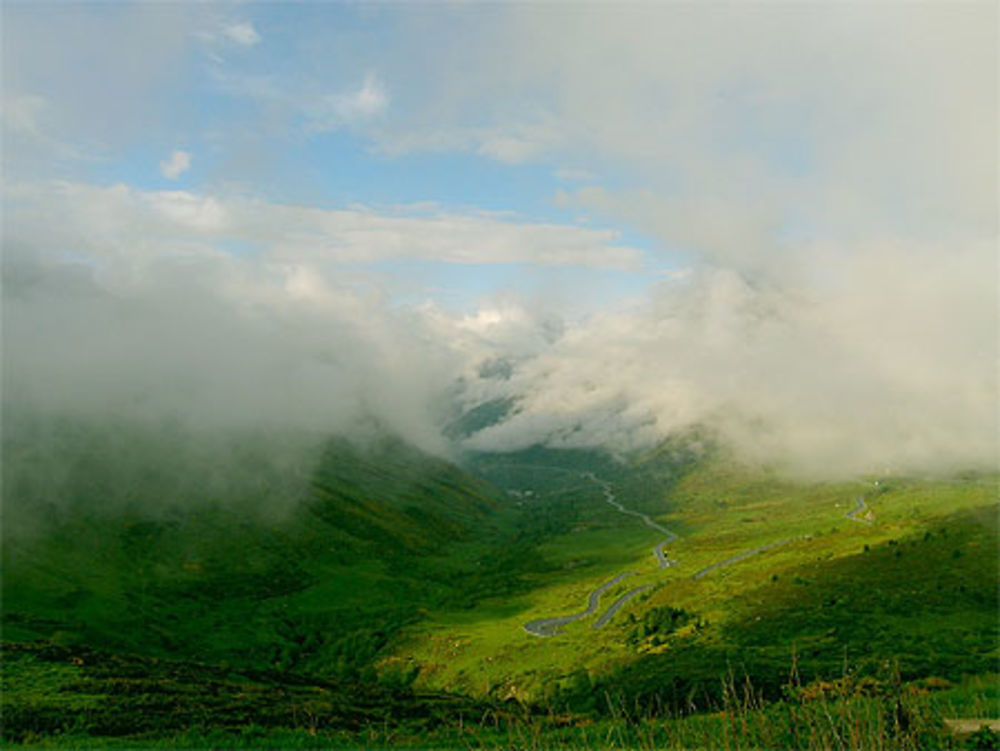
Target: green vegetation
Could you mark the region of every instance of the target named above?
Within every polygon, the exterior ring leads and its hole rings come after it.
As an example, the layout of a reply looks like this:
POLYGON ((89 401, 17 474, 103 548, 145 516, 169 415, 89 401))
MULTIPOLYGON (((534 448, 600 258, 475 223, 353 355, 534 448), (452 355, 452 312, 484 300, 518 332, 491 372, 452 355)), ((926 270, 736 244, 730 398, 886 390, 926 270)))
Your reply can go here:
MULTIPOLYGON (((681 465, 654 455, 634 468, 606 461, 594 471, 617 479, 618 497, 624 504, 651 512, 658 521, 681 535, 668 549, 677 566, 658 570, 651 549, 663 536, 608 506, 595 485, 579 479, 578 466, 595 467, 578 455, 561 462, 557 451, 529 464, 524 456, 491 459, 490 475, 502 482, 501 469, 538 479, 536 496, 521 499, 524 508, 544 507, 550 532, 536 547, 546 564, 530 577, 534 588, 512 601, 481 603, 472 614, 436 613, 404 630, 411 637, 397 650, 423 665, 417 685, 544 703, 581 668, 594 676, 596 687, 626 690, 646 682, 659 694, 677 678, 679 701, 694 687, 709 686, 714 701, 720 676, 742 661, 764 671, 767 684, 774 684, 797 650, 805 670, 839 674, 845 659, 871 664, 900 655, 894 643, 929 636, 939 663, 949 663, 953 674, 981 672, 996 655, 996 566, 994 478, 970 478, 957 482, 904 479, 809 485, 785 482, 765 470, 741 467, 730 460, 711 458, 681 465), (652 588, 630 602, 605 628, 594 632, 590 619, 568 624, 559 638, 541 639, 526 634, 520 626, 535 618, 579 612, 593 588, 628 569, 639 572, 607 593, 604 604, 631 588, 649 584, 652 588), (683 610, 690 618, 654 638, 636 639, 635 621, 651 611, 683 610), (873 526, 845 518, 859 494, 866 494, 877 518, 873 526), (781 540, 789 541, 694 580, 692 575, 715 563, 781 540), (779 640, 768 643, 768 623, 786 624, 779 640), (649 487, 668 487, 657 513, 649 487), (965 560, 953 556, 957 545, 973 554, 965 560), (881 612, 894 600, 902 616, 881 612), (809 608, 794 608, 798 596, 809 597, 809 608), (912 567, 900 556, 911 550, 912 567)), ((907 658, 920 657, 920 670, 934 670, 934 661, 906 650, 907 658)))
MULTIPOLYGON (((238 505, 237 499, 205 499, 195 506, 101 506, 86 496, 67 499, 63 510, 54 509, 44 527, 27 534, 4 531, 4 636, 14 640, 42 639, 60 644, 89 644, 136 654, 353 677, 363 672, 374 678, 373 659, 402 625, 419 617, 419 608, 447 604, 467 606, 500 575, 506 555, 479 540, 501 534, 502 512, 494 491, 446 462, 428 457, 393 440, 360 449, 340 440, 328 445, 310 486, 303 484, 299 503, 272 515, 238 505), (474 586, 465 586, 470 568, 482 572, 474 586)), ((92 458, 95 477, 122 473, 111 455, 92 458)))
MULTIPOLYGON (((996 476, 948 478, 882 477, 839 483, 798 483, 727 458, 694 434, 629 462, 593 452, 534 449, 514 454, 467 456, 463 469, 390 439, 372 439, 365 446, 329 440, 304 472, 301 462, 265 460, 264 445, 246 441, 229 459, 247 472, 239 483, 198 482, 208 459, 179 461, 165 441, 136 434, 106 436, 72 423, 42 455, 22 443, 5 443, 5 513, 14 508, 18 524, 3 531, 3 740, 8 743, 72 746, 236 747, 731 748, 958 748, 967 742, 943 730, 945 717, 999 717, 996 476), (581 612, 594 588, 626 572, 635 572, 606 591, 595 614, 546 639, 522 628, 530 620, 581 612), (591 474, 612 485, 617 501, 679 534, 667 549, 675 565, 661 569, 652 549, 665 535, 610 505, 591 474), (646 587, 600 629, 593 627, 612 601, 637 587, 646 587), (56 458, 68 469, 59 484, 35 475, 56 458), (862 496, 871 518, 848 518, 862 496), (31 519, 25 506, 41 504, 45 518, 31 519), (185 478, 155 469, 187 467, 185 478), (272 492, 282 500, 276 509, 263 502, 272 492)), ((968 742, 990 745, 986 731, 968 742)))
POLYGON ((986 716, 997 707, 997 675, 966 679, 955 685, 941 679, 904 683, 890 670, 883 679, 843 679, 801 685, 790 675, 783 701, 765 703, 750 681, 724 678, 722 699, 716 711, 687 716, 640 713, 623 704, 613 704, 596 720, 585 713, 530 712, 528 708, 444 695, 418 694, 399 688, 298 679, 286 673, 246 671, 170 661, 110 655, 86 648, 5 646, 5 743, 43 748, 363 748, 602 749, 611 747, 645 749, 729 748, 734 749, 927 749, 994 748, 999 737, 987 730, 962 739, 943 729, 943 716, 986 716))

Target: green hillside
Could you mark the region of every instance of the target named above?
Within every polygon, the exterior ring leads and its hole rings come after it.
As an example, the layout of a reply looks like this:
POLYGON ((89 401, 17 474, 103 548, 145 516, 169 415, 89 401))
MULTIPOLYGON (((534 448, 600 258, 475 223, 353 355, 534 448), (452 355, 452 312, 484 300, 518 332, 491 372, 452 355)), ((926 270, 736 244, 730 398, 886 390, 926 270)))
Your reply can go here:
MULTIPOLYGON (((424 454, 393 439, 380 439, 360 448, 340 439, 326 443, 314 470, 303 482, 285 474, 274 479, 294 496, 272 509, 251 494, 227 493, 169 503, 165 497, 198 479, 157 475, 157 462, 178 463, 150 438, 143 454, 141 437, 134 434, 129 455, 103 450, 123 438, 79 430, 78 455, 64 446, 54 453, 73 467, 72 492, 27 524, 21 482, 5 483, 5 507, 16 509, 22 524, 4 528, 4 639, 13 640, 45 639, 60 644, 86 644, 150 655, 344 675, 371 669, 371 660, 401 624, 419 618, 419 609, 438 602, 471 602, 477 588, 461 585, 460 575, 507 527, 496 491, 444 461, 424 454), (143 487, 133 479, 147 470, 148 494, 133 501, 101 502, 122 493, 114 479, 128 476, 137 495, 143 487)), ((21 473, 14 451, 6 456, 13 475, 21 473)), ((489 556, 483 578, 489 578, 489 556)))
POLYGON ((997 670, 998 644, 996 477, 971 475, 944 480, 899 477, 813 484, 790 482, 765 469, 744 466, 717 454, 698 459, 670 450, 629 465, 548 453, 544 462, 523 456, 482 460, 496 479, 517 465, 522 477, 536 478, 535 493, 522 499, 544 511, 548 533, 535 550, 544 561, 529 590, 516 598, 485 602, 471 613, 442 613, 405 629, 410 638, 399 650, 423 665, 417 685, 540 702, 558 702, 575 692, 587 696, 620 695, 630 701, 672 701, 676 708, 708 708, 719 701, 720 676, 731 672, 753 677, 772 699, 778 697, 794 663, 804 681, 841 676, 846 663, 853 670, 873 674, 892 661, 909 678, 936 676, 950 679, 997 670), (658 569, 652 549, 663 535, 607 505, 598 487, 579 473, 585 465, 617 481, 620 502, 644 511, 679 536, 666 548, 677 565, 658 569), (538 638, 523 629, 533 619, 583 611, 589 592, 627 570, 635 572, 606 591, 594 616, 568 623, 556 637, 538 638), (597 630, 599 615, 617 598, 642 589, 597 630), (850 518, 863 497, 865 518, 850 518))
POLYGON ((808 730, 820 748, 833 742, 815 700, 840 702, 841 719, 870 733, 886 735, 887 707, 907 705, 913 721, 885 748, 914 748, 931 736, 943 743, 941 716, 998 716, 997 477, 969 474, 947 478, 873 477, 838 483, 794 483, 765 468, 742 465, 695 432, 638 457, 614 457, 594 451, 542 449, 463 457, 461 467, 385 436, 358 443, 335 438, 307 451, 250 434, 224 445, 131 426, 108 430, 69 421, 5 435, 5 523, 3 553, 4 739, 20 742, 99 737, 175 747, 215 745, 355 746, 602 748, 613 734, 618 746, 726 745, 734 706, 765 747, 808 730), (527 626, 555 621, 537 632, 527 626))

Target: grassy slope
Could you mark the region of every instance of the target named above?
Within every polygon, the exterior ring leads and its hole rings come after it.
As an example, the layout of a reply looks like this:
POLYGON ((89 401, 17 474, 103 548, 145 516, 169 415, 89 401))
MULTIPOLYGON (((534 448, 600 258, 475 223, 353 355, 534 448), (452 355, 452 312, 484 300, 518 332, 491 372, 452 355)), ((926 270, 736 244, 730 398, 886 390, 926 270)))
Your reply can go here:
MULTIPOLYGON (((348 676, 371 670, 371 662, 401 624, 420 617, 420 609, 435 603, 462 604, 475 600, 477 587, 465 587, 461 574, 480 562, 484 587, 493 571, 489 540, 502 537, 509 526, 494 491, 453 466, 392 441, 360 450, 338 441, 329 445, 309 488, 303 488, 299 502, 270 517, 235 498, 203 499, 195 504, 153 507, 123 504, 102 507, 88 495, 69 499, 28 535, 5 534, 3 581, 4 639, 13 640, 46 639, 62 644, 82 643, 141 654, 348 676)), ((104 467, 96 456, 89 478, 121 477, 121 467, 104 467)))
MULTIPOLYGON (((594 697, 621 696, 633 703, 669 701, 704 708, 718 701, 719 674, 746 671, 772 696, 786 684, 794 650, 804 682, 839 675, 845 654, 855 668, 875 671, 887 659, 898 658, 905 676, 979 674, 996 666, 996 478, 968 477, 952 482, 905 479, 802 486, 719 458, 697 461, 676 446, 630 466, 584 452, 533 451, 473 461, 474 468, 504 488, 522 492, 505 500, 461 470, 392 443, 362 453, 346 444, 332 444, 301 503, 275 517, 242 511, 228 499, 170 507, 152 515, 125 504, 98 513, 85 497, 69 507, 43 532, 22 540, 7 538, 4 547, 4 639, 97 645, 107 650, 214 664, 222 670, 271 670, 277 675, 372 685, 377 667, 382 685, 435 690, 539 701, 579 711, 601 709, 594 697), (652 585, 598 632, 579 621, 551 640, 530 636, 521 627, 529 619, 580 611, 590 590, 624 570, 639 571, 605 596, 604 607, 630 586, 652 585), (609 507, 584 470, 613 482, 622 504, 645 511, 682 536, 668 549, 679 565, 660 571, 650 550, 663 536, 609 507), (795 541, 694 580, 692 574, 722 559, 788 537, 795 541), (844 518, 862 493, 876 514, 871 527, 844 518)), ((24 656, 21 665, 47 685, 44 670, 24 656)))
POLYGON ((681 535, 668 549, 679 565, 659 571, 650 550, 662 536, 606 506, 595 486, 580 480, 575 460, 561 462, 574 472, 538 469, 562 461, 552 454, 519 476, 537 479, 537 495, 523 500, 524 507, 545 508, 554 534, 537 548, 545 563, 521 596, 484 602, 471 612, 439 612, 407 629, 409 637, 396 651, 423 666, 418 685, 534 700, 552 700, 554 685, 562 694, 602 687, 636 693, 677 682, 679 692, 714 683, 729 669, 759 670, 773 688, 780 673, 787 677, 794 651, 810 676, 839 671, 844 659, 869 662, 898 657, 912 674, 955 674, 995 669, 997 653, 997 606, 996 479, 971 477, 954 481, 903 479, 808 485, 783 481, 769 472, 717 459, 698 463, 692 471, 678 472, 674 464, 653 456, 635 475, 609 464, 597 471, 618 484, 620 502, 654 512, 657 519, 681 535), (631 587, 649 583, 653 588, 631 602, 602 631, 591 630, 591 619, 569 624, 561 636, 542 640, 520 628, 529 619, 582 611, 589 590, 625 570, 639 571, 605 595, 603 606, 631 587), (793 541, 694 580, 691 575, 721 560, 786 538, 793 541), (860 494, 867 498, 876 518, 871 527, 845 518, 860 494), (669 490, 655 502, 650 483, 669 490), (685 612, 676 622, 669 622, 670 608, 685 612))
POLYGON ((998 707, 997 681, 970 678, 952 686, 942 681, 905 685, 866 684, 864 693, 830 690, 823 702, 810 695, 811 685, 787 701, 763 706, 739 685, 731 686, 722 712, 679 718, 643 718, 622 708, 609 719, 595 721, 576 715, 529 715, 520 709, 442 695, 413 695, 398 688, 298 679, 281 673, 227 669, 179 662, 116 656, 85 648, 50 647, 17 647, 6 652, 2 687, 5 698, 5 740, 37 747, 88 748, 482 748, 581 749, 628 748, 687 749, 696 748, 907 749, 968 747, 942 730, 940 717, 987 716, 998 707))
POLYGON ((96 738, 128 737, 130 745, 160 744, 169 737, 199 737, 202 742, 191 742, 188 747, 204 747, 219 744, 205 741, 207 735, 248 737, 294 729, 307 740, 319 727, 347 742, 361 732, 392 725, 398 733, 421 734, 452 722, 457 715, 480 716, 484 711, 501 709, 461 697, 426 693, 416 696, 405 687, 292 675, 286 672, 213 666, 189 662, 115 654, 80 646, 6 644, 2 682, 4 710, 3 740, 18 742, 39 742, 48 739, 62 745, 75 741, 86 748, 97 744, 96 738))

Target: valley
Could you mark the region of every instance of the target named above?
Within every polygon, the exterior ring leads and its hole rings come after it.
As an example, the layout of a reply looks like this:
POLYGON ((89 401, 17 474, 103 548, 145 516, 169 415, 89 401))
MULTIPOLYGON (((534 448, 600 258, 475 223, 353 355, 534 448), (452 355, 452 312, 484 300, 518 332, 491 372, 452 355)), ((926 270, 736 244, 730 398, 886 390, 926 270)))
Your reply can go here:
MULTIPOLYGON (((473 724, 499 744, 511 733, 541 732, 540 748, 583 742, 559 724, 604 723, 609 732, 634 732, 619 716, 624 706, 638 718, 675 718, 672 732, 694 727, 734 700, 727 683, 753 685, 753 714, 779 711, 794 693, 836 681, 879 688, 937 681, 960 699, 956 709, 921 709, 935 729, 939 712, 996 714, 996 693, 967 687, 996 673, 998 634, 995 574, 997 563, 996 476, 935 479, 883 477, 836 483, 794 483, 765 468, 744 465, 719 450, 693 451, 683 442, 625 460, 594 452, 534 449, 516 454, 469 455, 460 466, 430 457, 389 438, 362 445, 332 440, 305 482, 272 478, 293 497, 281 514, 261 514, 230 498, 156 510, 129 505, 98 507, 81 494, 29 535, 4 538, 5 739, 22 744, 90 736, 162 745, 200 733, 239 733, 255 725, 262 743, 279 731, 303 745, 318 732, 350 745, 380 725, 386 732, 375 745, 452 743, 461 716, 493 717, 489 727, 473 724), (215 719, 195 713, 204 673, 224 698, 215 719), (163 689, 177 694, 141 722, 129 716, 163 689), (135 698, 98 713, 99 697, 125 688, 135 698), (154 677, 173 664, 167 684, 154 677)), ((74 487, 89 488, 113 471, 91 461, 79 468, 74 487)), ((939 695, 905 688, 922 706, 939 695)), ((842 701, 882 701, 871 696, 851 690, 842 701)), ((63 447, 71 466, 78 442, 63 447)))
POLYGON ((337 749, 349 751, 1000 751, 1000 320, 998 316, 998 2, 457 1, 0 0, 0 745, 5 749, 337 749))
MULTIPOLYGON (((587 618, 595 613, 599 605, 601 596, 623 579, 636 574, 636 571, 628 571, 601 585, 589 595, 587 609, 575 615, 535 620, 523 626, 527 632, 537 636, 553 636, 557 634, 560 627, 568 623, 587 618)), ((605 501, 621 513, 639 518, 646 526, 669 536, 654 547, 653 552, 661 568, 665 568, 676 563, 668 558, 664 550, 665 546, 676 539, 676 535, 650 519, 648 515, 628 509, 618 502, 610 484, 601 481, 591 473, 585 473, 583 476, 595 483, 603 490, 605 501)), ((651 586, 644 585, 630 590, 621 595, 595 622, 592 628, 599 628, 606 624, 625 603, 633 597, 651 586)))
MULTIPOLYGON (((847 566, 865 568, 872 551, 901 552, 901 538, 920 534, 905 545, 931 545, 935 538, 923 539, 929 526, 954 523, 973 510, 993 508, 991 478, 965 483, 901 480, 878 494, 879 524, 853 525, 844 518, 855 497, 874 482, 806 485, 782 481, 774 475, 712 459, 682 476, 666 480, 663 466, 659 480, 671 486, 670 506, 653 518, 665 528, 679 531, 669 550, 678 563, 666 569, 652 568, 647 551, 659 541, 644 526, 608 507, 600 486, 581 484, 572 501, 557 487, 540 480, 532 497, 567 517, 566 531, 554 533, 538 546, 550 569, 531 574, 534 589, 513 601, 485 601, 481 607, 488 619, 469 613, 442 613, 407 630, 403 651, 423 668, 416 684, 535 701, 560 693, 575 680, 565 666, 586 671, 592 686, 618 682, 613 666, 631 664, 664 666, 660 658, 679 653, 698 664, 695 670, 666 668, 665 681, 679 680, 699 692, 736 661, 753 675, 765 671, 776 684, 787 673, 797 643, 811 645, 802 661, 817 676, 842 668, 846 646, 848 658, 874 666, 880 653, 867 642, 830 638, 830 626, 804 625, 802 631, 762 649, 745 650, 734 637, 747 627, 756 631, 758 611, 769 603, 824 590, 837 602, 825 572, 847 566), (638 587, 646 587, 597 631, 584 617, 563 621, 552 613, 578 614, 599 587, 603 603, 612 602, 638 587), (677 628, 635 636, 645 613, 684 611, 688 621, 677 628), (541 619, 556 618, 561 634, 540 640, 521 630, 523 609, 541 619)), ((996 620, 983 609, 979 620, 980 668, 988 666, 996 620)), ((877 609, 860 614, 842 600, 836 618, 859 618, 873 629, 883 625, 877 609)), ((645 482, 632 481, 643 512, 656 511, 645 482)), ((534 476, 551 482, 555 474, 536 468, 534 476)), ((886 632, 881 654, 893 657, 886 632)), ((945 644, 957 642, 942 633, 933 640, 945 644)), ((991 539, 987 522, 979 545, 991 539)), ((862 575, 848 589, 866 586, 862 575)), ((985 582, 988 564, 977 575, 985 582)))

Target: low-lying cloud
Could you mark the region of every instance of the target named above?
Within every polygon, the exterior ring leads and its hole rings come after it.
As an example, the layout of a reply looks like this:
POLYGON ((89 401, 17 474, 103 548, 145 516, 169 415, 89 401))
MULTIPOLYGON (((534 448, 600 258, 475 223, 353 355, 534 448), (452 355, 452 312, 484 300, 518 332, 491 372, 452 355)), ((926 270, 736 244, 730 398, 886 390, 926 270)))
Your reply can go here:
MULTIPOLYGON (((390 310, 376 290, 325 277, 307 266, 237 257, 195 244, 169 255, 152 248, 106 248, 111 258, 90 254, 80 243, 63 247, 64 253, 38 252, 24 235, 7 240, 4 263, 4 400, 86 415, 169 415, 207 426, 268 426, 337 432, 375 415, 408 440, 441 451, 429 413, 432 392, 450 370, 446 350, 425 341, 416 323, 390 310), (122 262, 125 250, 136 253, 134 263, 122 262)), ((90 243, 123 243, 129 239, 112 233, 88 239, 90 243)))
MULTIPOLYGON (((536 442, 627 449, 650 445, 672 433, 694 425, 710 425, 745 457, 809 475, 833 476, 889 470, 943 471, 960 466, 995 467, 997 452, 997 373, 995 261, 991 245, 951 248, 946 266, 935 262, 942 249, 903 247, 889 243, 848 254, 838 249, 810 249, 823 272, 792 285, 761 276, 752 280, 728 268, 705 268, 664 283, 643 305, 631 311, 605 315, 572 330, 546 350, 520 363, 510 380, 481 382, 484 400, 502 395, 519 398, 520 414, 471 438, 468 445, 481 449, 517 449, 536 442)), ((788 268, 778 278, 789 281, 788 268)))
MULTIPOLYGON (((81 416, 156 419, 167 415, 203 429, 298 429, 318 435, 361 431, 374 422, 431 452, 450 452, 441 430, 456 397, 464 409, 496 398, 516 399, 517 414, 466 439, 465 448, 504 451, 539 443, 627 450, 644 447, 692 425, 710 425, 746 456, 810 474, 835 475, 890 469, 938 470, 995 464, 997 433, 996 258, 989 242, 940 247, 888 241, 844 248, 830 243, 774 251, 751 272, 711 264, 679 272, 630 305, 574 321, 512 295, 461 315, 430 304, 401 308, 382 292, 378 277, 331 261, 318 246, 297 252, 278 229, 306 218, 305 232, 336 230, 346 220, 363 236, 350 240, 376 256, 412 235, 403 227, 389 243, 379 229, 367 240, 365 226, 395 223, 366 212, 329 217, 319 210, 263 206, 264 218, 288 218, 266 230, 241 204, 187 194, 61 186, 47 195, 22 190, 11 203, 4 244, 4 403, 81 416), (507 362, 505 378, 479 377, 481 365, 490 360, 507 362), (226 238, 260 240, 254 248, 220 248, 226 238), (43 221, 57 207, 61 221, 43 221)), ((448 254, 449 235, 442 222, 406 219, 418 248, 424 231, 448 254)), ((595 252, 612 261, 620 251, 595 244, 595 252)), ((531 238, 533 227, 512 225, 510 232, 531 238)))
MULTIPOLYGON (((508 419, 468 437, 463 447, 504 451, 536 443, 631 450, 693 425, 711 425, 745 456, 813 475, 997 466, 997 281, 996 8, 994 4, 758 6, 647 4, 620 11, 591 6, 381 6, 368 8, 370 36, 323 19, 297 30, 287 63, 261 57, 284 32, 248 7, 238 22, 208 6, 130 6, 107 13, 10 9, 5 40, 6 140, 3 240, 3 397, 5 406, 100 419, 179 420, 191 430, 298 430, 317 435, 385 428, 430 451, 448 453, 442 426, 455 411, 503 397, 517 404, 508 419), (555 174, 553 205, 587 220, 644 233, 649 249, 633 248, 616 232, 567 223, 530 223, 476 209, 347 206, 316 188, 278 185, 270 199, 241 183, 262 155, 290 158, 322 141, 382 159, 493 159, 526 179, 555 174), (566 312, 578 291, 491 294, 471 311, 403 301, 389 291, 386 267, 401 261, 554 270, 576 268, 632 273, 673 264, 675 271, 646 293, 583 317, 566 312), (148 137, 150 170, 177 143, 197 154, 198 188, 163 192, 96 178, 148 137), (195 90, 219 107, 212 119, 179 119, 195 90), (464 33, 441 36, 453 20, 464 33)), ((190 166, 182 156, 163 162, 168 179, 190 166)))

